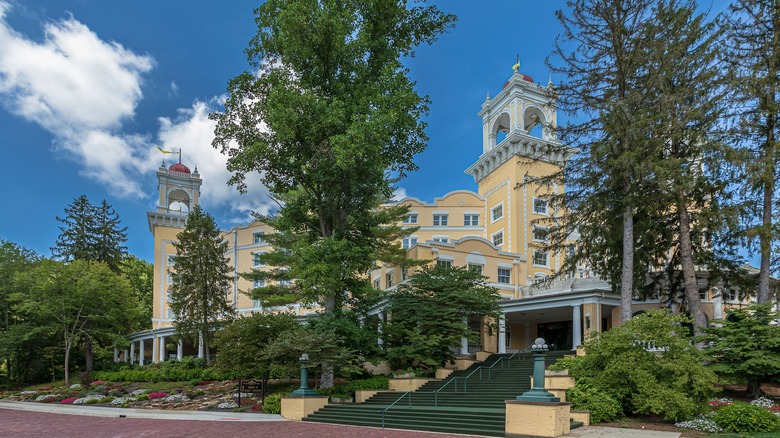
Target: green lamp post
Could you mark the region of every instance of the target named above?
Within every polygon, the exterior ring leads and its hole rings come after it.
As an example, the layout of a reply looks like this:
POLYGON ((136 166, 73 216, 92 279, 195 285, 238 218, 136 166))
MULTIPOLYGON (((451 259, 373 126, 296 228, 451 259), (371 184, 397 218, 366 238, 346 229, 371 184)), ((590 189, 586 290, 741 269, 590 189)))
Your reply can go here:
POLYGON ((317 391, 310 389, 308 385, 308 371, 307 367, 309 359, 308 354, 303 353, 299 359, 301 366, 301 386, 290 394, 290 396, 296 397, 317 396, 321 395, 317 391))
POLYGON ((521 395, 516 397, 516 400, 530 402, 560 402, 560 398, 555 396, 551 393, 547 392, 544 387, 545 379, 544 371, 545 369, 545 354, 548 350, 548 346, 543 338, 537 338, 531 348, 534 357, 533 380, 533 388, 521 395))

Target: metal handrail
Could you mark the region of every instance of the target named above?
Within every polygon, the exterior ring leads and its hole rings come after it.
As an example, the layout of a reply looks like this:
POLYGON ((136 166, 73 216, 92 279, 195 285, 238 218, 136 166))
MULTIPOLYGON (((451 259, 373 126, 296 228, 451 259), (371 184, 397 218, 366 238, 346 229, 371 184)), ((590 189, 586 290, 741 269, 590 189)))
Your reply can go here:
POLYGON ((396 404, 406 396, 409 395, 409 408, 411 408, 411 392, 407 391, 397 399, 391 404, 384 409, 381 413, 381 427, 384 428, 385 422, 385 413, 392 407, 396 404))
POLYGON ((496 365, 500 362, 502 365, 501 369, 503 370, 503 364, 506 359, 507 363, 507 368, 511 367, 511 359, 515 357, 518 353, 530 351, 531 350, 518 350, 510 356, 508 358, 504 357, 500 358, 489 367, 481 366, 471 372, 468 376, 464 377, 463 388, 464 393, 467 392, 467 379, 474 375, 478 371, 480 371, 480 380, 482 380, 482 369, 485 368, 488 370, 488 380, 491 380, 490 370, 496 365))
POLYGON ((447 382, 438 389, 433 391, 434 395, 434 406, 438 406, 438 393, 441 391, 447 386, 454 381, 455 382, 455 387, 454 392, 457 392, 457 379, 461 377, 453 376, 452 379, 447 382))

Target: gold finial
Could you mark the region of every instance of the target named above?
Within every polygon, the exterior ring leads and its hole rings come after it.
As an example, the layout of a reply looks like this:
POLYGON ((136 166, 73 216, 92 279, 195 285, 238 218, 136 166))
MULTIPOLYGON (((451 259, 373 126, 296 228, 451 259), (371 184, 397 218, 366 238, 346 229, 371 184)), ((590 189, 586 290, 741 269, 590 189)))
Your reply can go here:
POLYGON ((512 68, 515 73, 519 73, 520 63, 520 58, 518 53, 517 57, 517 61, 516 63, 512 68))

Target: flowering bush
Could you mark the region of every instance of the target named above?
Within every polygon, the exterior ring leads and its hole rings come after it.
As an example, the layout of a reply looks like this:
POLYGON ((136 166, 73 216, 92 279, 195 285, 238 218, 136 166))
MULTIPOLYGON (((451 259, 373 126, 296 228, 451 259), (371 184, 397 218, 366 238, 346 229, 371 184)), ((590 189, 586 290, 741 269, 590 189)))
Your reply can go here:
POLYGON ((37 402, 49 402, 54 401, 52 400, 56 398, 60 395, 54 394, 45 394, 39 396, 34 400, 37 402))
POLYGON ((698 416, 692 420, 675 423, 676 428, 677 427, 712 433, 718 433, 723 431, 714 421, 714 412, 698 416))
POLYGON ((105 396, 100 394, 93 394, 85 397, 79 398, 77 400, 73 401, 73 404, 91 404, 100 402, 101 400, 105 398, 105 396))
POLYGON ((218 404, 217 407, 219 409, 231 409, 238 408, 238 406, 237 402, 230 400, 218 404))
POLYGON ((37 388, 37 390, 42 391, 47 391, 53 389, 53 387, 51 386, 43 386, 45 387, 41 387, 37 388))
POLYGON ((111 401, 111 404, 116 405, 123 405, 130 402, 136 401, 136 398, 131 396, 127 396, 123 397, 118 397, 111 401))
POLYGON ((134 396, 138 396, 144 394, 146 394, 146 389, 140 389, 133 391, 130 395, 134 396))
POLYGON ((757 404, 750 404, 742 402, 735 402, 730 405, 725 406, 714 413, 714 420, 719 427, 727 432, 734 432, 738 433, 747 432, 772 432, 777 430, 780 426, 780 419, 767 409, 757 404))
POLYGON ((254 404, 249 407, 249 410, 253 412, 263 412, 263 404, 259 403, 255 404, 254 404))
POLYGON ((29 395, 33 395, 38 393, 38 391, 33 390, 29 390, 27 391, 23 391, 19 393, 19 395, 24 396, 29 395))
POLYGON ((151 399, 153 399, 164 398, 168 396, 168 394, 164 392, 154 392, 149 394, 148 393, 148 398, 151 399))
POLYGON ((68 397, 60 401, 60 404, 73 404, 77 399, 78 401, 78 397, 68 397))
POLYGON ((711 410, 716 411, 721 407, 730 405, 734 402, 730 399, 726 398, 723 398, 714 400, 708 402, 708 405, 713 409, 711 410))
POLYGON ((82 389, 82 385, 78 383, 75 384, 71 385, 70 385, 69 389, 80 390, 82 389))
POLYGON ((166 401, 171 402, 182 402, 187 401, 190 399, 184 394, 174 394, 165 398, 166 401))

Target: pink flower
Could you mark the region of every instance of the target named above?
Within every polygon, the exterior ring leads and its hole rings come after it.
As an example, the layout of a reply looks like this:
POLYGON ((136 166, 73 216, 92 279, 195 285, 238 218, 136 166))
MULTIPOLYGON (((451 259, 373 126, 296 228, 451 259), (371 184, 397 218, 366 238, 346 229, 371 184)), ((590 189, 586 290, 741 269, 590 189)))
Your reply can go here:
POLYGON ((78 399, 78 397, 69 397, 64 399, 59 402, 61 404, 72 404, 74 401, 78 399))
POLYGON ((149 399, 154 399, 167 397, 168 395, 167 393, 161 392, 153 392, 155 393, 150 393, 148 396, 149 399))

